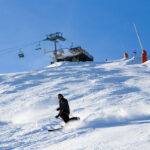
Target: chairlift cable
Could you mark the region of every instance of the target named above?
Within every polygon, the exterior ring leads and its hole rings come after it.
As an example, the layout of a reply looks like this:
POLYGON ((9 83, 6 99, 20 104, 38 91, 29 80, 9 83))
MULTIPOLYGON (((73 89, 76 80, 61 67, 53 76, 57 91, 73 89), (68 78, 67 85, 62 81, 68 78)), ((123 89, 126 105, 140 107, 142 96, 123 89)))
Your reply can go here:
POLYGON ((38 41, 36 41, 31 43, 25 44, 21 46, 16 46, 8 48, 2 49, 0 51, 0 55, 5 55, 5 54, 13 52, 18 51, 18 50, 20 47, 25 48, 36 44, 37 43, 41 42, 42 40, 38 41), (16 51, 16 49, 17 49, 17 50, 16 51))

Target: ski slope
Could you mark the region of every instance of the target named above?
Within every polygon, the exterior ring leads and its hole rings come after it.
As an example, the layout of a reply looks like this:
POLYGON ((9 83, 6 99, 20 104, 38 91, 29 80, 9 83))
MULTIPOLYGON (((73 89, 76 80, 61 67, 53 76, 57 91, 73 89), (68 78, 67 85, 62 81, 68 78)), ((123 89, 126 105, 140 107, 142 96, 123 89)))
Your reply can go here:
POLYGON ((43 69, 29 72, 5 74, 0 74, 0 126, 1 130, 0 135, 0 150, 15 149, 20 150, 24 149, 55 150, 132 150, 150 150, 150 63, 149 61, 141 65, 138 60, 133 59, 125 60, 123 59, 114 61, 97 63, 98 62, 78 63, 72 63, 62 62, 51 65, 43 69), (53 132, 48 132, 47 129, 51 127, 58 127, 65 124, 60 119, 56 119, 58 103, 57 96, 58 93, 62 93, 69 102, 71 110, 71 116, 78 116, 82 119, 79 122, 69 123, 64 129, 53 132))

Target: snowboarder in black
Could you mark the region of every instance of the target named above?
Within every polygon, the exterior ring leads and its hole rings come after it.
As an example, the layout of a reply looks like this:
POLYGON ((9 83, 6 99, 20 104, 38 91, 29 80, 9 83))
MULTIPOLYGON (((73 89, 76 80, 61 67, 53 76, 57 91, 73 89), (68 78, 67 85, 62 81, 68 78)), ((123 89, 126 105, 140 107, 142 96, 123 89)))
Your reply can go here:
POLYGON ((70 110, 69 105, 67 99, 64 98, 62 94, 58 94, 59 104, 59 108, 57 108, 57 111, 59 111, 58 116, 57 114, 56 118, 61 117, 66 124, 68 121, 74 120, 78 120, 81 118, 75 117, 69 118, 70 110))

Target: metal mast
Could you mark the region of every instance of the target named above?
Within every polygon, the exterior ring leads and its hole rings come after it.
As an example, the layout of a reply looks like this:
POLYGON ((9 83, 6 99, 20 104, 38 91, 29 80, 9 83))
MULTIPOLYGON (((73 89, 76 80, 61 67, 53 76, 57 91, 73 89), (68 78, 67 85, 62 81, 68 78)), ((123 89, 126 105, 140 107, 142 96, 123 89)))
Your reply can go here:
POLYGON ((53 51, 54 57, 54 62, 57 62, 58 61, 57 56, 57 44, 58 40, 63 41, 67 40, 63 37, 61 32, 57 32, 55 33, 49 34, 45 40, 43 41, 49 41, 47 40, 54 42, 54 53, 53 51))
POLYGON ((139 35, 135 24, 134 22, 134 26, 138 39, 140 44, 141 50, 143 50, 143 46, 139 35))

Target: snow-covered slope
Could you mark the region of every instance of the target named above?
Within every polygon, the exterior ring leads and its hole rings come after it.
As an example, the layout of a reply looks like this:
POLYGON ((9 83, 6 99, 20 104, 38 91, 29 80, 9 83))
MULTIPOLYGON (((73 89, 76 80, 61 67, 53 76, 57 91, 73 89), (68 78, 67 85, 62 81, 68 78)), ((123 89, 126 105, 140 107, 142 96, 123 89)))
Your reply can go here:
POLYGON ((59 63, 51 65, 41 70, 23 73, 3 74, 0 75, 0 126, 1 130, 0 135, 0 149, 26 149, 71 150, 119 150, 117 149, 124 150, 149 150, 150 146, 150 66, 150 62, 143 64, 134 63, 133 59, 128 60, 121 60, 104 63, 59 63), (61 120, 54 118, 57 114, 56 109, 58 105, 57 94, 62 93, 68 99, 71 109, 71 116, 80 116, 81 120, 78 122, 69 124, 62 130, 54 132, 47 132, 47 128, 54 126, 59 126, 63 124, 61 120))

